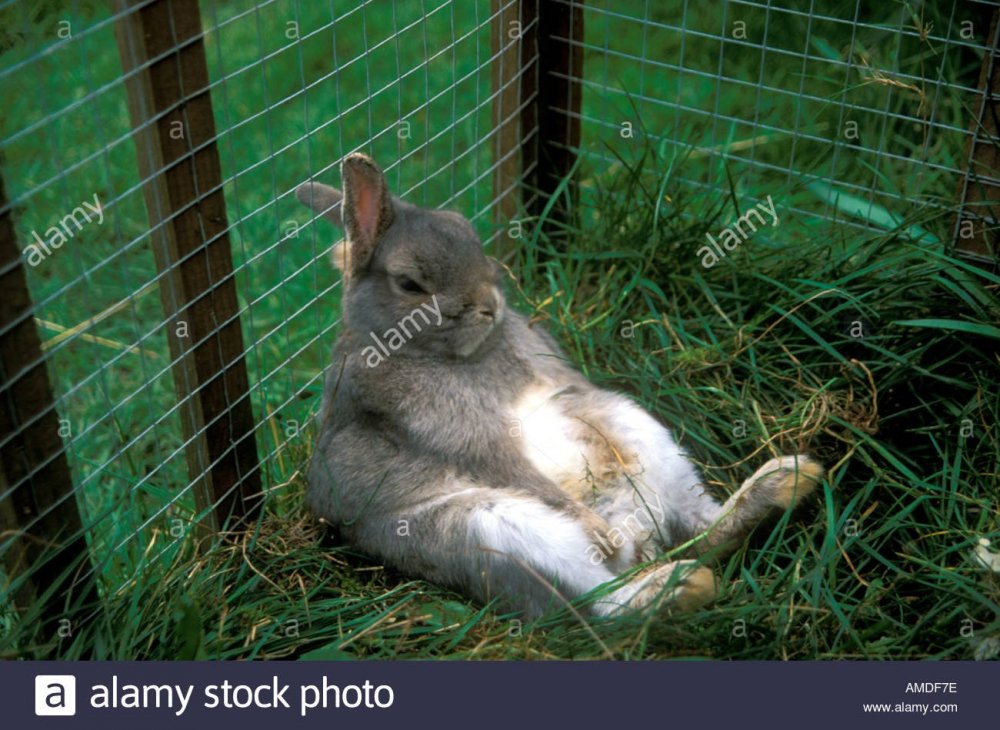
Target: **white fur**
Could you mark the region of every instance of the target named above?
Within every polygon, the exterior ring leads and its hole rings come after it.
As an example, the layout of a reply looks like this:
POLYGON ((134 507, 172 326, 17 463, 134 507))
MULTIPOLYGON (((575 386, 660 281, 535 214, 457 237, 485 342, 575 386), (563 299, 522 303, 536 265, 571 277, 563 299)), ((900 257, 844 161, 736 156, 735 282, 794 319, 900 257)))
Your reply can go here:
MULTIPOLYGON (((591 546, 590 541, 578 523, 531 498, 505 496, 497 500, 491 506, 474 509, 468 524, 468 536, 473 548, 511 559, 521 571, 537 573, 537 579, 571 596, 584 594, 614 579, 617 575, 603 564, 594 564, 585 557, 591 546)), ((679 593, 682 574, 677 573, 678 569, 686 571, 694 561, 680 561, 659 566, 615 589, 594 603, 591 608, 597 615, 612 615, 646 606, 653 600, 663 597, 664 589, 673 584, 667 597, 679 593)))
MULTIPOLYGON (((556 397, 562 389, 550 383, 538 383, 524 391, 512 411, 520 429, 522 452, 537 470, 575 498, 587 500, 592 494, 592 465, 601 461, 601 455, 587 452, 593 447, 594 433, 589 442, 582 437, 588 429, 599 429, 598 441, 606 439, 617 452, 619 485, 605 485, 614 499, 601 502, 598 511, 611 527, 627 535, 640 551, 638 558, 649 559, 655 555, 655 541, 664 539, 667 514, 714 515, 719 507, 703 493, 698 474, 668 430, 649 414, 626 397, 606 391, 592 394, 585 405, 587 413, 579 418, 566 412, 569 401, 556 397), (637 509, 643 513, 641 535, 635 528, 637 509)), ((630 560, 636 555, 630 544, 624 556, 630 560)))
POLYGON ((698 475, 669 432, 649 414, 627 398, 614 394, 612 406, 606 410, 615 439, 624 444, 636 454, 641 466, 636 476, 650 486, 658 485, 670 491, 688 490, 700 483, 698 475))
POLYGON ((578 425, 562 411, 558 400, 553 399, 560 389, 547 383, 529 387, 515 404, 513 417, 519 427, 523 454, 539 472, 555 483, 561 485, 584 482, 586 478, 587 459, 583 449, 576 439, 578 425))
POLYGON ((505 496, 499 498, 489 507, 475 508, 468 522, 469 538, 474 548, 492 551, 528 565, 536 572, 571 594, 582 594, 613 578, 614 574, 606 566, 591 564, 586 557, 591 543, 582 526, 574 520, 533 499, 505 496))
POLYGON ((640 558, 647 560, 655 556, 657 542, 671 542, 666 515, 683 515, 686 521, 706 523, 718 513, 718 505, 704 490, 697 472, 669 431, 645 411, 628 399, 617 394, 607 394, 615 403, 607 408, 610 429, 616 438, 626 449, 637 454, 637 466, 629 476, 630 489, 621 489, 616 492, 613 503, 600 510, 601 515, 614 527, 620 527, 639 506, 648 513, 650 519, 643 524, 657 520, 658 524, 637 540, 640 558))

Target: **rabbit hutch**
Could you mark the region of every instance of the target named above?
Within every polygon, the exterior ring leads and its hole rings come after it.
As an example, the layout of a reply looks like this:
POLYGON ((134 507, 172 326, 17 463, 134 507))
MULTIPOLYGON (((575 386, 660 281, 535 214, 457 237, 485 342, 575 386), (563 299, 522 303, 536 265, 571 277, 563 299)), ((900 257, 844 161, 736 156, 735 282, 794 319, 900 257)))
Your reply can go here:
MULTIPOLYGON (((698 413, 683 439, 701 461, 725 464, 781 438, 826 438, 832 480, 856 485, 829 498, 831 562, 850 555, 843 580, 801 598, 861 605, 851 571, 867 586, 892 585, 871 556, 909 548, 931 562, 949 550, 897 515, 892 536, 868 525, 887 503, 882 487, 965 489, 970 502, 955 513, 921 513, 926 528, 959 519, 971 549, 998 529, 985 474, 996 473, 996 390, 986 376, 996 342, 997 67, 1000 31, 995 3, 844 0, 728 0, 718 3, 588 0, 328 0, 0 0, 0 275, 3 281, 0 314, 0 656, 7 658, 200 658, 445 654, 522 639, 474 607, 389 573, 344 550, 302 510, 302 487, 332 343, 339 328, 341 280, 329 257, 340 234, 295 200, 295 188, 308 179, 339 185, 339 160, 360 150, 380 161, 394 194, 417 204, 460 211, 472 221, 487 250, 510 267, 517 305, 551 326, 571 357, 670 413, 698 413), (907 378, 938 378, 944 390, 922 400, 907 388, 907 378), (761 347, 787 364, 759 377, 761 347), (892 417, 922 424, 895 442, 892 417)), ((971 574, 948 606, 975 624, 975 636, 899 644, 899 655, 985 656, 1000 644, 996 598, 971 574)), ((812 626, 797 652, 838 653, 843 622, 834 610, 812 626)), ((774 618, 792 636, 798 618, 774 618)), ((719 471, 714 484, 739 483, 719 471)))

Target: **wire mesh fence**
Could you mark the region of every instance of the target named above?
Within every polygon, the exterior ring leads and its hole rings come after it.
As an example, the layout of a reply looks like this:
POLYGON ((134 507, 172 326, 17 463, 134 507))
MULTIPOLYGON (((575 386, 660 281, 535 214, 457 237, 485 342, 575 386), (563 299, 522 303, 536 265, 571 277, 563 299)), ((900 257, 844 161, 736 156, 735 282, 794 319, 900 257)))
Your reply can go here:
MULTIPOLYGON (((203 3, 177 2, 98 4, 5 3, 2 84, 10 104, 0 133, 6 196, 4 212, 23 255, 5 262, 8 270, 21 265, 34 303, 14 319, 32 318, 43 337, 38 357, 4 376, 8 395, 22 387, 18 375, 42 363, 53 383, 53 402, 11 424, 5 447, 32 419, 55 414, 62 446, 45 458, 68 459, 74 485, 16 522, 19 532, 35 534, 49 514, 79 510, 95 568, 107 590, 117 590, 158 560, 167 560, 196 524, 241 491, 248 500, 289 480, 299 466, 328 348, 338 321, 337 276, 327 260, 332 239, 293 198, 294 187, 311 176, 335 182, 337 161, 348 151, 364 148, 382 160, 400 196, 472 210, 486 240, 493 234, 492 8, 481 3, 203 3)), ((30 467, 1 494, 6 503, 40 475, 30 467)), ((5 550, 16 546, 12 530, 5 535, 5 550)), ((7 448, 5 462, 22 455, 7 448)))
POLYGON ((296 478, 306 458, 329 345, 338 326, 339 277, 327 261, 335 237, 294 200, 293 190, 308 178, 337 184, 337 161, 358 148, 381 160, 395 193, 418 204, 456 208, 471 218, 488 246, 516 246, 508 221, 557 215, 549 197, 572 170, 583 198, 602 176, 626 163, 629 149, 640 138, 679 160, 679 186, 758 201, 771 194, 780 212, 802 222, 810 236, 849 229, 904 232, 916 239, 956 237, 982 256, 992 255, 994 169, 980 147, 992 150, 991 99, 997 28, 993 3, 727 2, 720 4, 542 0, 381 2, 288 0, 63 2, 0 2, 0 164, 4 291, 0 511, 4 515, 5 614, 10 621, 51 584, 92 576, 103 593, 119 591, 181 550, 198 525, 218 529, 228 516, 253 517, 261 498, 296 478))
MULTIPOLYGON (((762 2, 735 0, 710 7, 693 3, 564 3, 581 11, 585 31, 570 40, 586 60, 577 82, 583 87, 583 110, 563 109, 580 119, 586 154, 600 170, 619 162, 613 150, 641 134, 687 152, 688 160, 704 160, 705 165, 690 165, 679 174, 692 189, 718 190, 729 174, 739 195, 748 192, 748 201, 771 191, 783 210, 798 219, 864 230, 892 229, 909 219, 949 211, 970 200, 969 189, 992 187, 995 170, 972 141, 984 142, 984 80, 993 78, 991 62, 996 44, 995 3, 762 2)), ((965 217, 977 223, 950 231, 987 260, 993 255, 989 242, 995 216, 981 204, 965 208, 965 217)))

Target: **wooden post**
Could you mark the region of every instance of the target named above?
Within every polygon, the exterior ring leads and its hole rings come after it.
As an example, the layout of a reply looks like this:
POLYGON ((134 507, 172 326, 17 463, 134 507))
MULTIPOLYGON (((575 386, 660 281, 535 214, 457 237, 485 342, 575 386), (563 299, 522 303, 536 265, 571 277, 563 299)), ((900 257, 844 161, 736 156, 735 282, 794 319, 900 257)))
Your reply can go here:
POLYGON ((1000 176, 1000 148, 996 141, 1000 135, 997 120, 1000 113, 1000 12, 994 9, 988 33, 988 47, 982 63, 978 87, 981 95, 974 107, 976 113, 970 124, 970 137, 967 147, 967 169, 959 184, 960 207, 956 222, 956 250, 969 259, 996 267, 1000 244, 1000 176))
POLYGON ((173 368, 173 377, 180 406, 189 475, 199 511, 209 517, 208 529, 220 529, 229 517, 252 518, 260 505, 261 483, 227 222, 198 0, 116 0, 117 12, 128 11, 116 23, 116 36, 126 80, 128 101, 146 203, 173 368))
MULTIPOLYGON (((526 69, 522 78, 521 95, 526 102, 521 113, 521 127, 524 138, 536 131, 536 142, 522 147, 522 169, 528 189, 527 210, 532 217, 538 218, 561 182, 572 170, 578 156, 580 140, 581 82, 583 70, 583 50, 579 45, 584 41, 584 17, 582 0, 555 2, 551 0, 521 0, 522 26, 525 30, 523 40, 522 63, 534 63, 534 69, 526 69)), ((545 228, 550 240, 565 247, 564 235, 561 224, 570 221, 570 207, 557 200, 550 213, 545 228)), ((568 191, 571 200, 576 197, 576 186, 571 184, 568 191)))
POLYGON ((0 545, 8 581, 22 581, 12 598, 18 612, 37 611, 46 642, 56 640, 56 629, 63 620, 73 624, 77 609, 97 602, 97 593, 65 451, 59 432, 59 422, 33 316, 35 310, 28 288, 24 260, 16 240, 12 214, 0 175, 0 362, 0 545))
POLYGON ((511 222, 520 214, 518 197, 524 177, 524 168, 519 152, 532 128, 526 130, 521 127, 522 87, 518 82, 520 75, 526 73, 525 66, 533 63, 535 59, 523 57, 523 28, 521 15, 525 0, 491 0, 492 82, 494 97, 492 108, 494 164, 493 185, 495 221, 501 229, 494 245, 493 255, 506 263, 512 258, 519 236, 511 234, 511 222))

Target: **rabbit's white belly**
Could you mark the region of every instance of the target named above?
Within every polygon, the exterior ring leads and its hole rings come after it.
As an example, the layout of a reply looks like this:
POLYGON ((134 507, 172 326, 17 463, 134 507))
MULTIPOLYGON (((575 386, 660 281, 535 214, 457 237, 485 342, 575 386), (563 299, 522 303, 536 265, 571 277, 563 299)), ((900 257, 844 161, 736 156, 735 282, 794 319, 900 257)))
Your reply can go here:
MULTIPOLYGON (((621 457, 625 455, 615 443, 614 435, 597 430, 600 424, 567 412, 567 402, 556 397, 563 388, 541 383, 525 390, 514 406, 510 435, 519 440, 522 453, 537 470, 575 498, 584 499, 600 490, 601 482, 622 466, 621 457)), ((609 419, 601 417, 593 420, 605 422, 609 419)), ((600 416, 611 414, 593 414, 600 416)))

